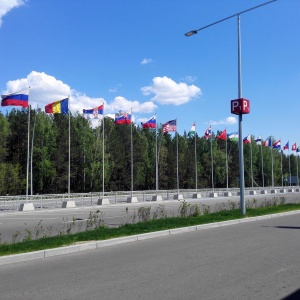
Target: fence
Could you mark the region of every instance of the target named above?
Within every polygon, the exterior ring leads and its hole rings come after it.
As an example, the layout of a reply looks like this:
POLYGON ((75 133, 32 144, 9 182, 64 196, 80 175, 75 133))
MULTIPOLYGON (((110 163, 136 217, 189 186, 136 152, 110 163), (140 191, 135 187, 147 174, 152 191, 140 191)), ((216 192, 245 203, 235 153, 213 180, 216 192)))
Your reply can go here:
MULTIPOLYGON (((22 195, 20 196, 11 196, 9 195, 0 197, 0 211, 18 211, 23 203, 32 203, 35 209, 43 209, 62 208, 63 202, 70 200, 74 201, 76 206, 90 206, 97 205, 99 199, 103 198, 103 192, 89 192, 91 193, 65 194, 51 194, 27 196, 22 195)), ((160 191, 148 190, 146 191, 129 191, 105 192, 104 197, 109 200, 110 205, 111 204, 127 203, 128 198, 132 196, 137 198, 138 202, 146 202, 153 201, 153 196, 157 195, 161 196, 162 200, 173 200, 175 195, 179 192, 176 190, 162 190, 160 191)), ((287 191, 279 187, 277 188, 263 188, 250 188, 245 190, 245 195, 261 194, 263 190, 265 193, 284 193, 287 191)), ((239 196, 239 188, 234 188, 232 189, 214 189, 214 193, 219 197, 224 197, 226 192, 230 192, 232 196, 239 196)), ((180 190, 180 193, 183 197, 183 199, 192 199, 196 191, 190 189, 188 190, 180 190)), ((196 192, 201 195, 202 198, 209 198, 212 191, 211 189, 201 189, 196 192)), ((299 188, 294 188, 292 189, 288 189, 287 192, 299 192, 299 188)))

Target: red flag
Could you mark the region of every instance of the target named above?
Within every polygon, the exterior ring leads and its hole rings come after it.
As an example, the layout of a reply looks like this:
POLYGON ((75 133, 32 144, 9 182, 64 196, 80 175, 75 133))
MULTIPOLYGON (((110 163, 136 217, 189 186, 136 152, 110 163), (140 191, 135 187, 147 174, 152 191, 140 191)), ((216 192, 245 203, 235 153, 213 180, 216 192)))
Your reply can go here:
POLYGON ((296 151, 297 149, 296 143, 295 142, 292 146, 292 151, 296 151))
POLYGON ((225 130, 221 132, 218 136, 215 137, 218 138, 222 140, 226 140, 227 139, 226 128, 225 130))

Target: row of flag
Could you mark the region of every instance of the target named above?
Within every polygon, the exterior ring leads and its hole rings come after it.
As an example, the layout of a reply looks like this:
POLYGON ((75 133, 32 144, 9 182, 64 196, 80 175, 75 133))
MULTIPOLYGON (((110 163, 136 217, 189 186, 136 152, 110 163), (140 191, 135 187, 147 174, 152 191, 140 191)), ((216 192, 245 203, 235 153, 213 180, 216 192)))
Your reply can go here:
MULTIPOLYGON (((28 92, 18 92, 7 95, 2 95, 1 106, 20 106, 28 109, 28 99, 29 97, 28 92)), ((51 114, 58 113, 65 114, 69 114, 69 97, 61 100, 50 103, 45 106, 45 112, 51 114)), ((115 114, 115 124, 131 124, 132 122, 131 114, 127 112, 123 112, 119 111, 121 112, 115 114)), ((281 149, 281 140, 272 143, 271 137, 267 138, 263 143, 261 137, 257 137, 255 140, 256 144, 274 148, 275 149, 281 149)), ((99 115, 103 115, 104 108, 104 104, 91 109, 83 109, 83 114, 90 116, 97 119, 99 115)), ((162 126, 162 130, 164 134, 177 131, 177 119, 166 122, 162 126)), ((216 138, 223 140, 229 139, 232 140, 238 140, 238 133, 234 132, 227 135, 225 128, 216 138)), ((156 128, 156 116, 154 115, 145 122, 141 122, 142 128, 156 128)), ((209 139, 212 135, 211 126, 209 126, 205 132, 203 137, 209 139)), ((194 136, 196 132, 196 126, 194 122, 187 136, 194 136)), ((247 135, 243 140, 243 144, 251 144, 251 135, 247 135)), ((300 145, 298 148, 295 142, 290 149, 293 151, 300 152, 300 145)), ((284 145, 283 150, 289 150, 289 141, 284 145)))

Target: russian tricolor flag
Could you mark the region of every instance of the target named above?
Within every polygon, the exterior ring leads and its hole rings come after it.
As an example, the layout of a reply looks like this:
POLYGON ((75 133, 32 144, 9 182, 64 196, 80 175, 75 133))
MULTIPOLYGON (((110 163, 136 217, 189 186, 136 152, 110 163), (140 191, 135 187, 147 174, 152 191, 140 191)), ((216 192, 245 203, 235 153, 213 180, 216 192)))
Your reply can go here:
POLYGON ((154 116, 152 117, 144 123, 142 122, 141 124, 143 129, 144 128, 156 128, 156 117, 154 116))
POLYGON ((20 106, 26 108, 28 107, 28 90, 26 93, 22 92, 19 92, 7 95, 3 95, 1 96, 2 100, 1 102, 1 106, 20 106))

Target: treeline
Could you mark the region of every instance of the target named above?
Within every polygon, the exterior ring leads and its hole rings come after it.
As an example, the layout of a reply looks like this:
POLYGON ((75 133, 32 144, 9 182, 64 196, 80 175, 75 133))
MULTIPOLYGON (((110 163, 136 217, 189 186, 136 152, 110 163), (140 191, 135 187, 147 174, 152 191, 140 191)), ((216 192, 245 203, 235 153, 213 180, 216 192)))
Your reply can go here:
MULTIPOLYGON (((69 155, 69 119, 67 115, 58 114, 50 115, 31 109, 30 116, 30 149, 29 172, 29 195, 32 188, 33 194, 68 193, 69 155), (30 187, 31 177, 33 183, 30 187)), ((102 122, 95 128, 91 127, 88 120, 78 113, 70 116, 70 191, 74 193, 103 191, 103 167, 102 152, 103 148, 102 122)), ((28 142, 28 109, 13 109, 4 116, 0 112, 0 195, 26 195, 27 154, 28 142)), ((105 117, 104 128, 104 151, 105 155, 104 164, 105 175, 104 182, 105 191, 125 191, 131 189, 131 125, 115 125, 113 120, 105 117)), ((274 180, 275 185, 281 186, 283 173, 284 178, 289 177, 289 162, 292 176, 297 175, 297 163, 295 154, 286 155, 277 150, 259 146, 253 140, 252 145, 244 145, 245 187, 258 186, 263 185, 261 150, 263 156, 264 186, 272 185, 272 156, 274 180), (251 176, 251 159, 252 160, 253 182, 251 176)), ((133 190, 155 190, 156 186, 156 141, 155 130, 143 129, 139 126, 132 126, 133 146, 133 190)), ((196 135, 197 171, 197 182, 198 188, 212 188, 211 155, 211 145, 213 156, 213 180, 215 188, 223 188, 227 186, 226 166, 226 141, 214 138, 217 133, 213 137, 212 142, 196 135)), ((157 131, 159 189, 177 189, 177 138, 175 134, 162 134, 160 125, 157 131)), ((178 154, 179 186, 182 190, 195 188, 195 138, 185 134, 178 136, 178 154)), ((239 175, 238 142, 227 140, 227 146, 229 187, 237 187, 239 175)))

